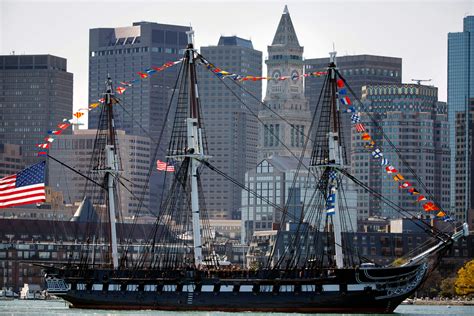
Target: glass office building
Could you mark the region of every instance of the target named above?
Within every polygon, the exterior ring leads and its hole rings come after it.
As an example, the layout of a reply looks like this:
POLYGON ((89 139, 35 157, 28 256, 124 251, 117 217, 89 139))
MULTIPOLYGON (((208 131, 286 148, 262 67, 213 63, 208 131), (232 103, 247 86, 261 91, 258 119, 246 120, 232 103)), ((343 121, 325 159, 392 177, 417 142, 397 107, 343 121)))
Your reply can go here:
POLYGON ((474 16, 468 16, 464 18, 464 23, 463 32, 448 33, 448 116, 450 128, 451 162, 451 175, 450 179, 451 187, 451 209, 455 211, 458 220, 466 220, 468 211, 472 206, 469 202, 469 197, 472 185, 470 183, 470 168, 456 168, 460 165, 458 160, 469 161, 471 156, 468 144, 470 144, 472 136, 468 134, 469 128, 462 129, 466 133, 463 138, 465 142, 464 147, 464 156, 457 155, 455 146, 456 142, 456 124, 456 120, 463 116, 468 121, 469 99, 474 97, 474 16), (455 201, 460 198, 466 202, 461 205, 455 201), (465 173, 464 177, 456 176, 461 172, 465 173), (461 186, 458 181, 467 181, 461 186), (466 113, 460 117, 459 113, 466 113))

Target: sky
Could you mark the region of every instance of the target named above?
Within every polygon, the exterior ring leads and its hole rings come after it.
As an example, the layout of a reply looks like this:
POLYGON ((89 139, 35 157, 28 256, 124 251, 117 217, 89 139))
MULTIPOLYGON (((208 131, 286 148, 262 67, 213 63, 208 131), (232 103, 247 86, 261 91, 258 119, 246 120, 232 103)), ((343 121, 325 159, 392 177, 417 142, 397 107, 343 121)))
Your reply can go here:
POLYGON ((447 33, 462 31, 462 21, 465 16, 474 14, 474 0, 440 0, 436 1, 420 0, 409 0, 389 1, 379 0, 359 1, 355 0, 271 1, 180 1, 149 0, 145 1, 101 0, 90 1, 80 0, 45 1, 37 0, 0 0, 0 54, 50 54, 67 58, 68 71, 74 74, 74 109, 87 107, 88 97, 88 36, 90 28, 129 26, 138 21, 145 21, 181 25, 191 25, 195 31, 195 42, 197 46, 217 45, 220 35, 233 35, 252 40, 255 49, 262 51, 264 58, 268 55, 267 48, 272 40, 285 5, 287 4, 300 43, 304 48, 304 59, 326 57, 334 44, 338 55, 369 54, 403 58, 403 82, 408 83, 413 79, 432 79, 431 84, 439 88, 439 99, 445 102, 447 98, 447 33))

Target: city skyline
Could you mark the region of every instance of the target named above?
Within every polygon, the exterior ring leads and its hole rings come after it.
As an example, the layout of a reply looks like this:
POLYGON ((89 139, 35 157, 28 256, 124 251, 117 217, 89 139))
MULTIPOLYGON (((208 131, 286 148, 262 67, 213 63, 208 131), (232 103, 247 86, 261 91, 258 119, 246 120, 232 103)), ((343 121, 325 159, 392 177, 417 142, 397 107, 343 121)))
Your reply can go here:
MULTIPOLYGON (((95 3, 87 1, 68 2, 20 1, 2 0, 0 4, 0 54, 38 54, 47 53, 67 58, 69 71, 74 74, 74 110, 82 107, 88 103, 88 53, 89 29, 101 27, 126 26, 138 21, 145 21, 181 25, 191 25, 196 33, 196 46, 216 45, 220 35, 236 35, 253 41, 255 49, 266 52, 266 46, 271 44, 274 30, 285 4, 288 5, 301 45, 305 46, 304 59, 326 57, 334 44, 339 56, 358 54, 369 54, 399 57, 404 61, 402 82, 410 83, 410 79, 434 79, 429 83, 439 87, 440 100, 445 101, 447 97, 447 33, 462 30, 462 17, 474 13, 474 5, 467 1, 401 1, 380 3, 372 1, 337 1, 329 3, 324 1, 260 1, 251 4, 239 2, 208 2, 194 1, 184 6, 168 1, 129 3, 106 1, 95 3), (104 22, 103 15, 106 10, 111 12, 104 22), (261 12, 266 12, 268 19, 261 17, 261 12), (331 23, 331 28, 323 27, 331 23), (410 33, 413 28, 416 32, 410 33)), ((129 78, 116 78, 117 82, 129 78)))

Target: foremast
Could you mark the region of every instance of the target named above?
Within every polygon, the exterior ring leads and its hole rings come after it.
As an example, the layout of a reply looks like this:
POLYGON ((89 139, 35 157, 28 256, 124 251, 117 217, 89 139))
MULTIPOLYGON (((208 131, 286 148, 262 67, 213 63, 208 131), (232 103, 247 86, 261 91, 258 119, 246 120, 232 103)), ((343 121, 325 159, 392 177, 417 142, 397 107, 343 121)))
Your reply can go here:
POLYGON ((325 192, 325 209, 327 221, 327 230, 332 222, 332 230, 334 245, 333 244, 335 264, 337 268, 344 268, 344 257, 342 245, 342 231, 341 218, 338 194, 340 187, 341 172, 346 168, 344 158, 343 149, 341 145, 340 119, 339 104, 337 101, 337 81, 336 52, 330 52, 330 62, 327 69, 328 75, 326 87, 327 94, 325 94, 327 108, 327 112, 324 116, 330 118, 326 123, 326 127, 322 127, 324 138, 328 142, 320 145, 322 149, 321 157, 314 157, 311 159, 316 159, 313 167, 317 174, 321 174, 323 181, 322 192, 325 192))
POLYGON ((342 247, 342 240, 341 217, 339 206, 338 192, 339 186, 337 171, 344 168, 344 161, 340 141, 339 105, 337 98, 336 67, 336 52, 334 51, 330 53, 330 63, 328 69, 328 73, 330 86, 331 100, 331 117, 329 137, 329 162, 331 171, 335 172, 330 180, 328 187, 328 199, 334 202, 333 225, 334 243, 336 267, 339 268, 344 268, 344 259, 342 247))
POLYGON ((107 115, 107 123, 108 133, 107 142, 105 148, 105 154, 106 164, 104 170, 107 184, 108 204, 107 202, 110 228, 110 256, 112 260, 113 269, 117 269, 119 268, 116 224, 115 189, 116 187, 115 180, 119 173, 118 162, 116 153, 115 134, 115 127, 113 113, 113 91, 112 82, 109 76, 106 83, 105 104, 107 115))

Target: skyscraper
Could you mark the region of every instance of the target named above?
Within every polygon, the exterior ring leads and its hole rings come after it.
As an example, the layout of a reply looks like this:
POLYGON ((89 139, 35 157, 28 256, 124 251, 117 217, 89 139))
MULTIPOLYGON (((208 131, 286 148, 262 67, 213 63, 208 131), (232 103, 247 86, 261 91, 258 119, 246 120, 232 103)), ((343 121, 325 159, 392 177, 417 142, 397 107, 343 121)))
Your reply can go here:
POLYGON ((299 45, 298 39, 287 7, 285 7, 272 43, 268 48, 268 58, 265 62, 267 66, 267 76, 276 79, 286 75, 291 79, 283 80, 269 80, 264 101, 272 110, 262 107, 259 113, 259 118, 264 125, 259 125, 259 161, 274 154, 282 156, 288 156, 292 154, 282 145, 281 140, 297 158, 301 154, 306 139, 304 135, 308 133, 311 123, 311 114, 308 103, 305 98, 303 79, 295 79, 304 73, 303 47, 299 45))
MULTIPOLYGON (((257 120, 246 107, 250 108, 252 112, 257 113, 260 105, 258 101, 242 91, 238 84, 225 79, 232 92, 216 77, 202 66, 199 70, 200 97, 204 116, 205 129, 211 157, 210 162, 219 169, 243 184, 245 172, 256 165, 257 159, 257 145, 258 133, 257 120)), ((201 54, 218 67, 233 73, 246 75, 261 76, 262 70, 262 53, 254 49, 251 41, 234 36, 221 36, 217 46, 201 47, 201 54)), ((217 218, 236 219, 240 218, 241 194, 240 188, 221 176, 207 169, 203 176, 203 188, 207 209, 211 218, 217 218)), ((243 82, 239 84, 261 101, 262 91, 261 82, 243 82)))
MULTIPOLYGON (((187 45, 187 37, 186 32, 191 28, 183 26, 161 24, 149 22, 135 22, 132 26, 124 27, 91 29, 89 43, 89 100, 92 104, 101 98, 104 90, 104 83, 109 74, 115 83, 122 81, 128 81, 138 77, 137 72, 141 72, 153 66, 161 66, 163 63, 180 59, 187 45)), ((179 67, 171 67, 145 80, 141 80, 121 96, 123 107, 114 107, 116 128, 121 129, 131 135, 150 136, 152 140, 151 151, 153 153, 163 128, 165 115, 170 101, 179 67)), ((162 186, 160 178, 164 175, 153 171, 150 186, 150 206, 153 211, 157 209, 162 186)), ((93 128, 98 125, 99 111, 91 112, 89 119, 89 127, 93 128)), ((158 154, 160 159, 164 159, 168 138, 166 134, 161 140, 161 146, 158 154)))
MULTIPOLYGON (((10 55, 8 56, 0 56, 0 102, 0 144, 16 144, 21 146, 22 159, 23 165, 31 165, 38 162, 36 143, 43 143, 48 130, 55 129, 57 124, 65 118, 70 118, 72 114, 73 102, 73 74, 67 71, 67 59, 50 55, 10 55)), ((65 133, 71 133, 67 129, 65 133)))
MULTIPOLYGON (((448 127, 446 103, 438 102, 437 87, 412 84, 393 84, 389 85, 369 85, 362 88, 362 100, 365 104, 364 108, 383 130, 385 137, 366 113, 362 113, 361 117, 364 124, 371 137, 382 151, 384 156, 397 171, 402 174, 407 182, 428 198, 432 195, 436 203, 445 209, 449 208, 449 158, 448 127), (412 175, 410 169, 414 169, 416 176, 412 175), (388 140, 396 147, 396 151, 390 144, 388 140)), ((359 133, 352 133, 352 158, 351 165, 353 174, 359 179, 393 202, 414 215, 418 215, 423 209, 416 201, 416 196, 410 195, 408 189, 399 188, 400 183, 396 182, 385 170, 386 166, 381 166, 380 160, 371 158, 371 151, 364 147, 365 141, 362 141, 359 133)), ((372 215, 378 215, 395 218, 401 216, 381 201, 371 197, 362 189, 358 189, 358 219, 365 219, 372 215)))
MULTIPOLYGON (((337 57, 337 67, 352 89, 356 96, 360 99, 362 95, 362 87, 367 85, 386 84, 400 84, 402 76, 402 58, 370 55, 353 55, 351 56, 345 56, 337 57)), ((314 113, 320 94, 325 77, 310 77, 305 80, 305 95, 310 105, 310 110, 314 113)), ((350 163, 351 155, 349 154, 351 151, 351 124, 349 115, 343 115, 341 121, 344 134, 344 144, 346 148, 348 163, 350 163)), ((325 70, 329 63, 329 57, 323 58, 305 59, 305 72, 308 73, 325 70)))
POLYGON ((468 126, 469 114, 469 99, 474 97, 474 16, 466 16, 463 22, 463 32, 449 33, 448 36, 448 101, 450 132, 451 158, 451 207, 455 212, 458 220, 466 220, 469 209, 474 207, 470 202, 469 194, 471 194, 471 182, 469 162, 472 157, 467 145, 471 143, 472 134, 469 134, 470 128, 464 128, 465 135, 462 139, 466 142, 462 145, 466 149, 463 156, 458 154, 455 146, 457 134, 456 128, 460 125, 455 122, 460 118, 459 113, 464 113, 462 116, 466 121, 463 126, 468 126), (456 201, 462 196, 463 206, 456 201), (458 169, 459 165, 465 165, 467 168, 458 169), (460 172, 464 173, 464 177, 459 177, 460 172), (460 189, 461 186, 465 188, 464 190, 460 189), (460 164, 460 160, 465 160, 460 164), (465 181, 463 184, 459 183, 465 181))

